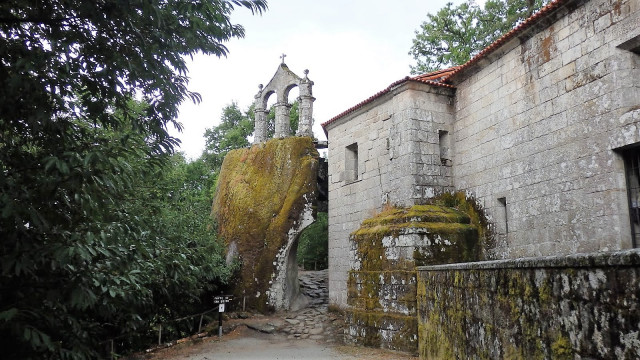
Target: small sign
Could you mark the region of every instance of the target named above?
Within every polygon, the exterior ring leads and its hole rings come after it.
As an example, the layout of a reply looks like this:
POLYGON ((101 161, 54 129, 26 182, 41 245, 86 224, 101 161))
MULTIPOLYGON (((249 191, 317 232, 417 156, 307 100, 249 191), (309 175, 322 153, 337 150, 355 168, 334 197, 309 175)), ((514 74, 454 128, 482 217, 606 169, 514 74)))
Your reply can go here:
POLYGON ((214 296, 213 299, 213 303, 216 304, 221 304, 228 303, 232 300, 233 296, 231 295, 221 295, 217 296, 214 296))
POLYGON ((221 313, 225 311, 225 305, 224 303, 220 303, 219 306, 219 312, 221 313))

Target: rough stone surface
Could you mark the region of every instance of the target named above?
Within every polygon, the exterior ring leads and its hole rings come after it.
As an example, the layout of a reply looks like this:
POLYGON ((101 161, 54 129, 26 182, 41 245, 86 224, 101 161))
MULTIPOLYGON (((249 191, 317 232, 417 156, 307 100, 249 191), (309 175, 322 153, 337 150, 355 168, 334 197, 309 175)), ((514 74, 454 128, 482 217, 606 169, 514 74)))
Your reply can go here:
POLYGON ((423 202, 425 193, 433 193, 451 189, 451 184, 447 177, 439 177, 450 172, 450 167, 443 165, 438 152, 438 130, 450 130, 453 110, 451 100, 452 90, 409 84, 395 96, 382 97, 375 107, 368 108, 348 121, 338 121, 329 130, 329 246, 330 269, 329 280, 330 302, 340 306, 346 306, 347 292, 346 284, 350 265, 348 256, 350 251, 349 234, 357 229, 362 221, 381 209, 385 204, 408 206, 423 202), (357 143, 357 179, 351 180, 345 165, 347 154, 346 147, 357 143))
POLYGON ((213 208, 213 213, 218 223, 218 234, 228 244, 229 258, 238 258, 242 265, 234 290, 236 306, 240 306, 243 298, 247 307, 263 311, 274 309, 288 309, 298 298, 297 266, 296 257, 298 236, 303 229, 313 222, 313 205, 315 198, 318 156, 311 139, 307 137, 291 137, 283 139, 276 139, 244 149, 230 151, 225 158, 220 175, 213 208))
POLYGON ((419 345, 421 358, 498 359, 529 359, 533 358, 556 359, 638 359, 640 354, 640 250, 629 250, 620 252, 473 263, 418 267, 418 309, 419 345))
POLYGON ((455 121, 453 125, 453 174, 456 189, 471 192, 491 214, 501 238, 495 249, 494 258, 513 258, 625 249, 631 247, 623 158, 615 149, 640 142, 640 96, 640 56, 617 46, 640 35, 640 10, 637 0, 594 0, 590 1, 569 1, 549 25, 532 33, 530 38, 518 44, 504 45, 507 51, 484 66, 471 69, 454 80, 457 89, 455 97, 455 121), (498 198, 505 198, 507 215, 505 220, 505 207, 498 198))
POLYGON ((640 144, 640 59, 638 43, 640 36, 640 6, 637 0, 566 0, 558 9, 535 21, 534 26, 451 78, 453 89, 408 81, 325 126, 329 140, 329 212, 330 302, 346 308, 349 264, 349 236, 362 222, 387 204, 406 206, 423 203, 445 191, 462 191, 475 198, 486 211, 495 233, 495 245, 488 254, 492 259, 501 259, 626 249, 632 246, 623 159, 619 149, 640 144))
POLYGON ((311 339, 330 343, 341 342, 344 331, 344 317, 339 314, 328 312, 328 290, 327 286, 328 274, 328 270, 322 270, 318 271, 300 271, 299 275, 300 293, 309 300, 307 307, 295 311, 291 311, 284 314, 284 320, 283 324, 278 331, 288 334, 289 338, 296 339, 311 339))
POLYGON ((360 229, 351 234, 351 268, 349 272, 347 302, 350 307, 347 311, 345 341, 349 343, 387 349, 416 353, 418 348, 418 337, 416 311, 416 265, 470 261, 478 260, 480 254, 477 228, 471 224, 470 217, 454 209, 439 205, 415 205, 409 208, 388 208, 379 214, 364 221, 360 229))

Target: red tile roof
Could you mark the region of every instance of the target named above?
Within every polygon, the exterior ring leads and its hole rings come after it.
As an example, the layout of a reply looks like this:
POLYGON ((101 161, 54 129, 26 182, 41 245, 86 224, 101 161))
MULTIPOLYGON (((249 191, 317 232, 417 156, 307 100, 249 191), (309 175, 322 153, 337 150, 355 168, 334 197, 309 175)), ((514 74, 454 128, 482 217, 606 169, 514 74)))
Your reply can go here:
POLYGON ((427 83, 434 81, 441 83, 449 77, 453 73, 458 70, 462 66, 453 66, 453 67, 424 74, 420 75, 410 78, 412 80, 427 83))
POLYGON ((326 122, 321 124, 326 134, 326 126, 374 101, 375 100, 388 93, 393 89, 402 84, 409 81, 415 81, 435 86, 455 88, 448 83, 450 78, 473 65, 515 37, 531 27, 540 20, 551 13, 562 5, 571 0, 553 0, 537 12, 488 46, 475 56, 462 65, 412 77, 406 77, 393 83, 383 90, 332 118, 326 122))

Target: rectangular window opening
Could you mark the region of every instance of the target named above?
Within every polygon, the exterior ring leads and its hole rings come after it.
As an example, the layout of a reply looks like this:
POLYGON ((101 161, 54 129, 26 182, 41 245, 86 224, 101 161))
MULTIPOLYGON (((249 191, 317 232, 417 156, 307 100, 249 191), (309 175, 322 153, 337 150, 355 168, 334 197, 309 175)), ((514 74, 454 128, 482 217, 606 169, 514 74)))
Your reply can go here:
POLYGON ((345 148, 345 181, 352 182, 358 180, 358 143, 353 143, 345 148))
POLYGON ((502 206, 504 210, 503 213, 502 222, 504 226, 505 234, 505 235, 509 233, 508 225, 507 206, 507 204, 506 197, 501 197, 497 199, 498 201, 502 206))
POLYGON ((632 240, 633 247, 638 247, 638 241, 640 238, 640 148, 636 147, 622 152, 624 160, 627 189, 629 211, 632 240))
POLYGON ((439 140, 439 146, 440 158, 442 165, 449 166, 451 165, 450 151, 449 146, 450 148, 449 132, 445 130, 438 130, 439 140))
POLYGON ((620 48, 624 50, 630 51, 636 54, 640 55, 640 35, 638 35, 619 45, 617 46, 620 48))

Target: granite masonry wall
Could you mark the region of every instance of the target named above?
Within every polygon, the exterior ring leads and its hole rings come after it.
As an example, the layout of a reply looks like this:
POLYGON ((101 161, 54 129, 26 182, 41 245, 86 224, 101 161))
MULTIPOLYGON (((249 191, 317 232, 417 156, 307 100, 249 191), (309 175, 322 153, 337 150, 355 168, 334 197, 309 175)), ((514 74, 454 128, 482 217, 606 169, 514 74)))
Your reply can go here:
MULTIPOLYGON (((515 35, 459 69, 448 80, 456 89, 406 79, 324 125, 329 137, 329 295, 331 304, 345 308, 349 317, 348 340, 373 346, 413 349, 417 338, 421 358, 522 359, 536 358, 571 359, 578 358, 633 359, 640 358, 640 311, 637 305, 640 295, 640 250, 625 250, 635 245, 630 230, 630 214, 623 158, 640 147, 640 0, 561 0, 524 25, 515 35), (349 259, 350 250, 361 249, 373 259, 375 240, 359 239, 354 231, 388 205, 404 207, 428 203, 449 190, 474 198, 487 219, 491 241, 484 258, 501 260, 479 263, 419 267, 416 286, 417 336, 406 330, 415 328, 414 308, 398 310, 398 305, 413 302, 412 264, 397 266, 378 264, 360 270, 359 257, 349 259), (397 279, 404 280, 406 285, 395 290, 397 279)), ((397 243, 388 242, 390 254, 394 253, 397 243)))
POLYGON ((346 305, 348 271, 352 269, 349 257, 350 248, 349 234, 357 229, 363 220, 372 216, 386 204, 408 206, 419 203, 439 192, 451 189, 450 166, 441 161, 439 139, 442 131, 450 131, 453 118, 452 89, 437 88, 417 83, 406 83, 394 91, 378 99, 375 106, 366 106, 330 125, 328 154, 329 160, 329 282, 330 302, 341 307, 346 305))
POLYGON ((640 359, 640 251, 635 249, 619 252, 495 261, 418 267, 417 289, 419 349, 420 359, 640 359))
POLYGON ((593 0, 589 1, 569 1, 545 19, 452 79, 456 88, 453 139, 453 166, 454 186, 475 196, 495 223, 499 239, 493 258, 514 258, 624 249, 632 246, 623 159, 616 149, 640 142, 640 58, 638 54, 640 31, 640 0, 593 0))

